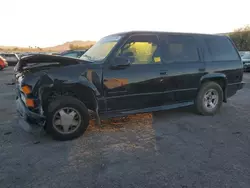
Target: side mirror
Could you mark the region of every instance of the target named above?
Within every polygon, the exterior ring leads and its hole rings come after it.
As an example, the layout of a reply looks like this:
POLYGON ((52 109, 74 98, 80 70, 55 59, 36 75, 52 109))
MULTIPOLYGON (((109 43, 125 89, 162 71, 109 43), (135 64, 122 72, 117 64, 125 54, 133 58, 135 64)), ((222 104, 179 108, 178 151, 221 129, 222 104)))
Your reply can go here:
POLYGON ((117 57, 114 59, 114 61, 111 66, 112 69, 122 69, 127 67, 130 66, 130 62, 128 58, 124 57, 119 57, 121 56, 117 57))

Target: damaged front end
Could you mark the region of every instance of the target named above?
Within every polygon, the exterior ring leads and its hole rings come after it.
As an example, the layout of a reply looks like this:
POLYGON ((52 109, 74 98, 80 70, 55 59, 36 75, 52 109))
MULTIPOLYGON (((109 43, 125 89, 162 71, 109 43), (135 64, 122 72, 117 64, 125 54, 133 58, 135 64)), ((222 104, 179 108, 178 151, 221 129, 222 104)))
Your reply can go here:
POLYGON ((39 103, 39 99, 32 96, 31 91, 31 86, 24 84, 22 84, 22 77, 19 77, 17 82, 16 85, 16 106, 19 117, 18 120, 19 125, 25 130, 29 132, 33 130, 32 129, 40 127, 44 127, 46 119, 44 115, 40 104, 39 103))
POLYGON ((17 111, 19 116, 18 121, 21 127, 26 131, 31 132, 35 128, 42 127, 46 124, 46 119, 43 108, 41 92, 45 89, 44 88, 52 87, 53 81, 49 77, 45 71, 52 68, 60 67, 68 65, 77 64, 79 60, 75 59, 62 57, 58 56, 44 55, 34 55, 32 56, 23 57, 17 64, 14 69, 15 73, 14 79, 16 86, 16 103, 17 111))

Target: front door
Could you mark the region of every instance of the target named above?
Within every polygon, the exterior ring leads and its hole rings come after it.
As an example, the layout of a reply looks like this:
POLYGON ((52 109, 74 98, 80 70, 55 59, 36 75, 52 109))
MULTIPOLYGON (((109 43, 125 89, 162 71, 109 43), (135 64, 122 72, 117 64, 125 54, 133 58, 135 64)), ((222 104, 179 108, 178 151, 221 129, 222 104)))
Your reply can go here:
MULTIPOLYGON (((107 107, 107 111, 132 110, 140 109, 162 105, 162 101, 161 99, 164 89, 162 86, 162 77, 161 73, 163 64, 162 66, 161 60, 159 56, 159 46, 158 37, 155 35, 132 35, 125 43, 117 52, 116 56, 126 56, 131 62, 130 66, 115 70, 110 68, 110 66, 105 66, 103 71, 104 95, 106 101, 107 107)), ((113 60, 110 60, 109 64, 111 64, 113 60)))

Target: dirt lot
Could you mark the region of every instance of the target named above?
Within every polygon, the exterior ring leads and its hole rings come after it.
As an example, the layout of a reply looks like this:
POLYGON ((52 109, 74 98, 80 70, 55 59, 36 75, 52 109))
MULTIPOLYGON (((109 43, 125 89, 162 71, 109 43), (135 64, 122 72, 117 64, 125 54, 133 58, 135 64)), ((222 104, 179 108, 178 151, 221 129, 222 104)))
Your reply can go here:
MULTIPOLYGON (((205 117, 194 114, 191 108, 186 108, 178 110, 131 116, 127 119, 116 121, 104 122, 105 126, 101 128, 91 125, 84 136, 73 141, 61 142, 55 141, 42 132, 30 134, 23 131, 17 124, 14 100, 14 86, 5 85, 12 79, 12 67, 0 73, 0 188, 15 187, 15 188, 44 187, 71 187, 75 188, 82 187, 110 188, 131 187, 175 187, 180 188, 231 187, 235 188, 241 187, 250 188, 250 120, 249 116, 250 110, 249 96, 250 88, 248 84, 225 104, 219 114, 213 117, 205 117)), ((250 82, 250 74, 245 74, 245 82, 250 82)))

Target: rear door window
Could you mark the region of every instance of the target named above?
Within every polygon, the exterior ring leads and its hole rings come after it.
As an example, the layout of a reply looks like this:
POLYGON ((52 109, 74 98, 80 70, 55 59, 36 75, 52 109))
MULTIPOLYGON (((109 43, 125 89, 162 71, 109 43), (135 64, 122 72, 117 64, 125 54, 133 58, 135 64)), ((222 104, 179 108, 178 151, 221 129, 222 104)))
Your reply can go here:
POLYGON ((199 57, 198 48, 195 39, 191 36, 177 35, 167 34, 169 35, 161 36, 161 45, 162 57, 164 61, 164 62, 168 63, 175 62, 195 62, 199 61, 199 57))
POLYGON ((208 49, 212 57, 212 61, 230 61, 239 60, 239 57, 237 52, 232 43, 227 37, 223 36, 210 36, 205 38, 205 41, 208 47, 208 49))

